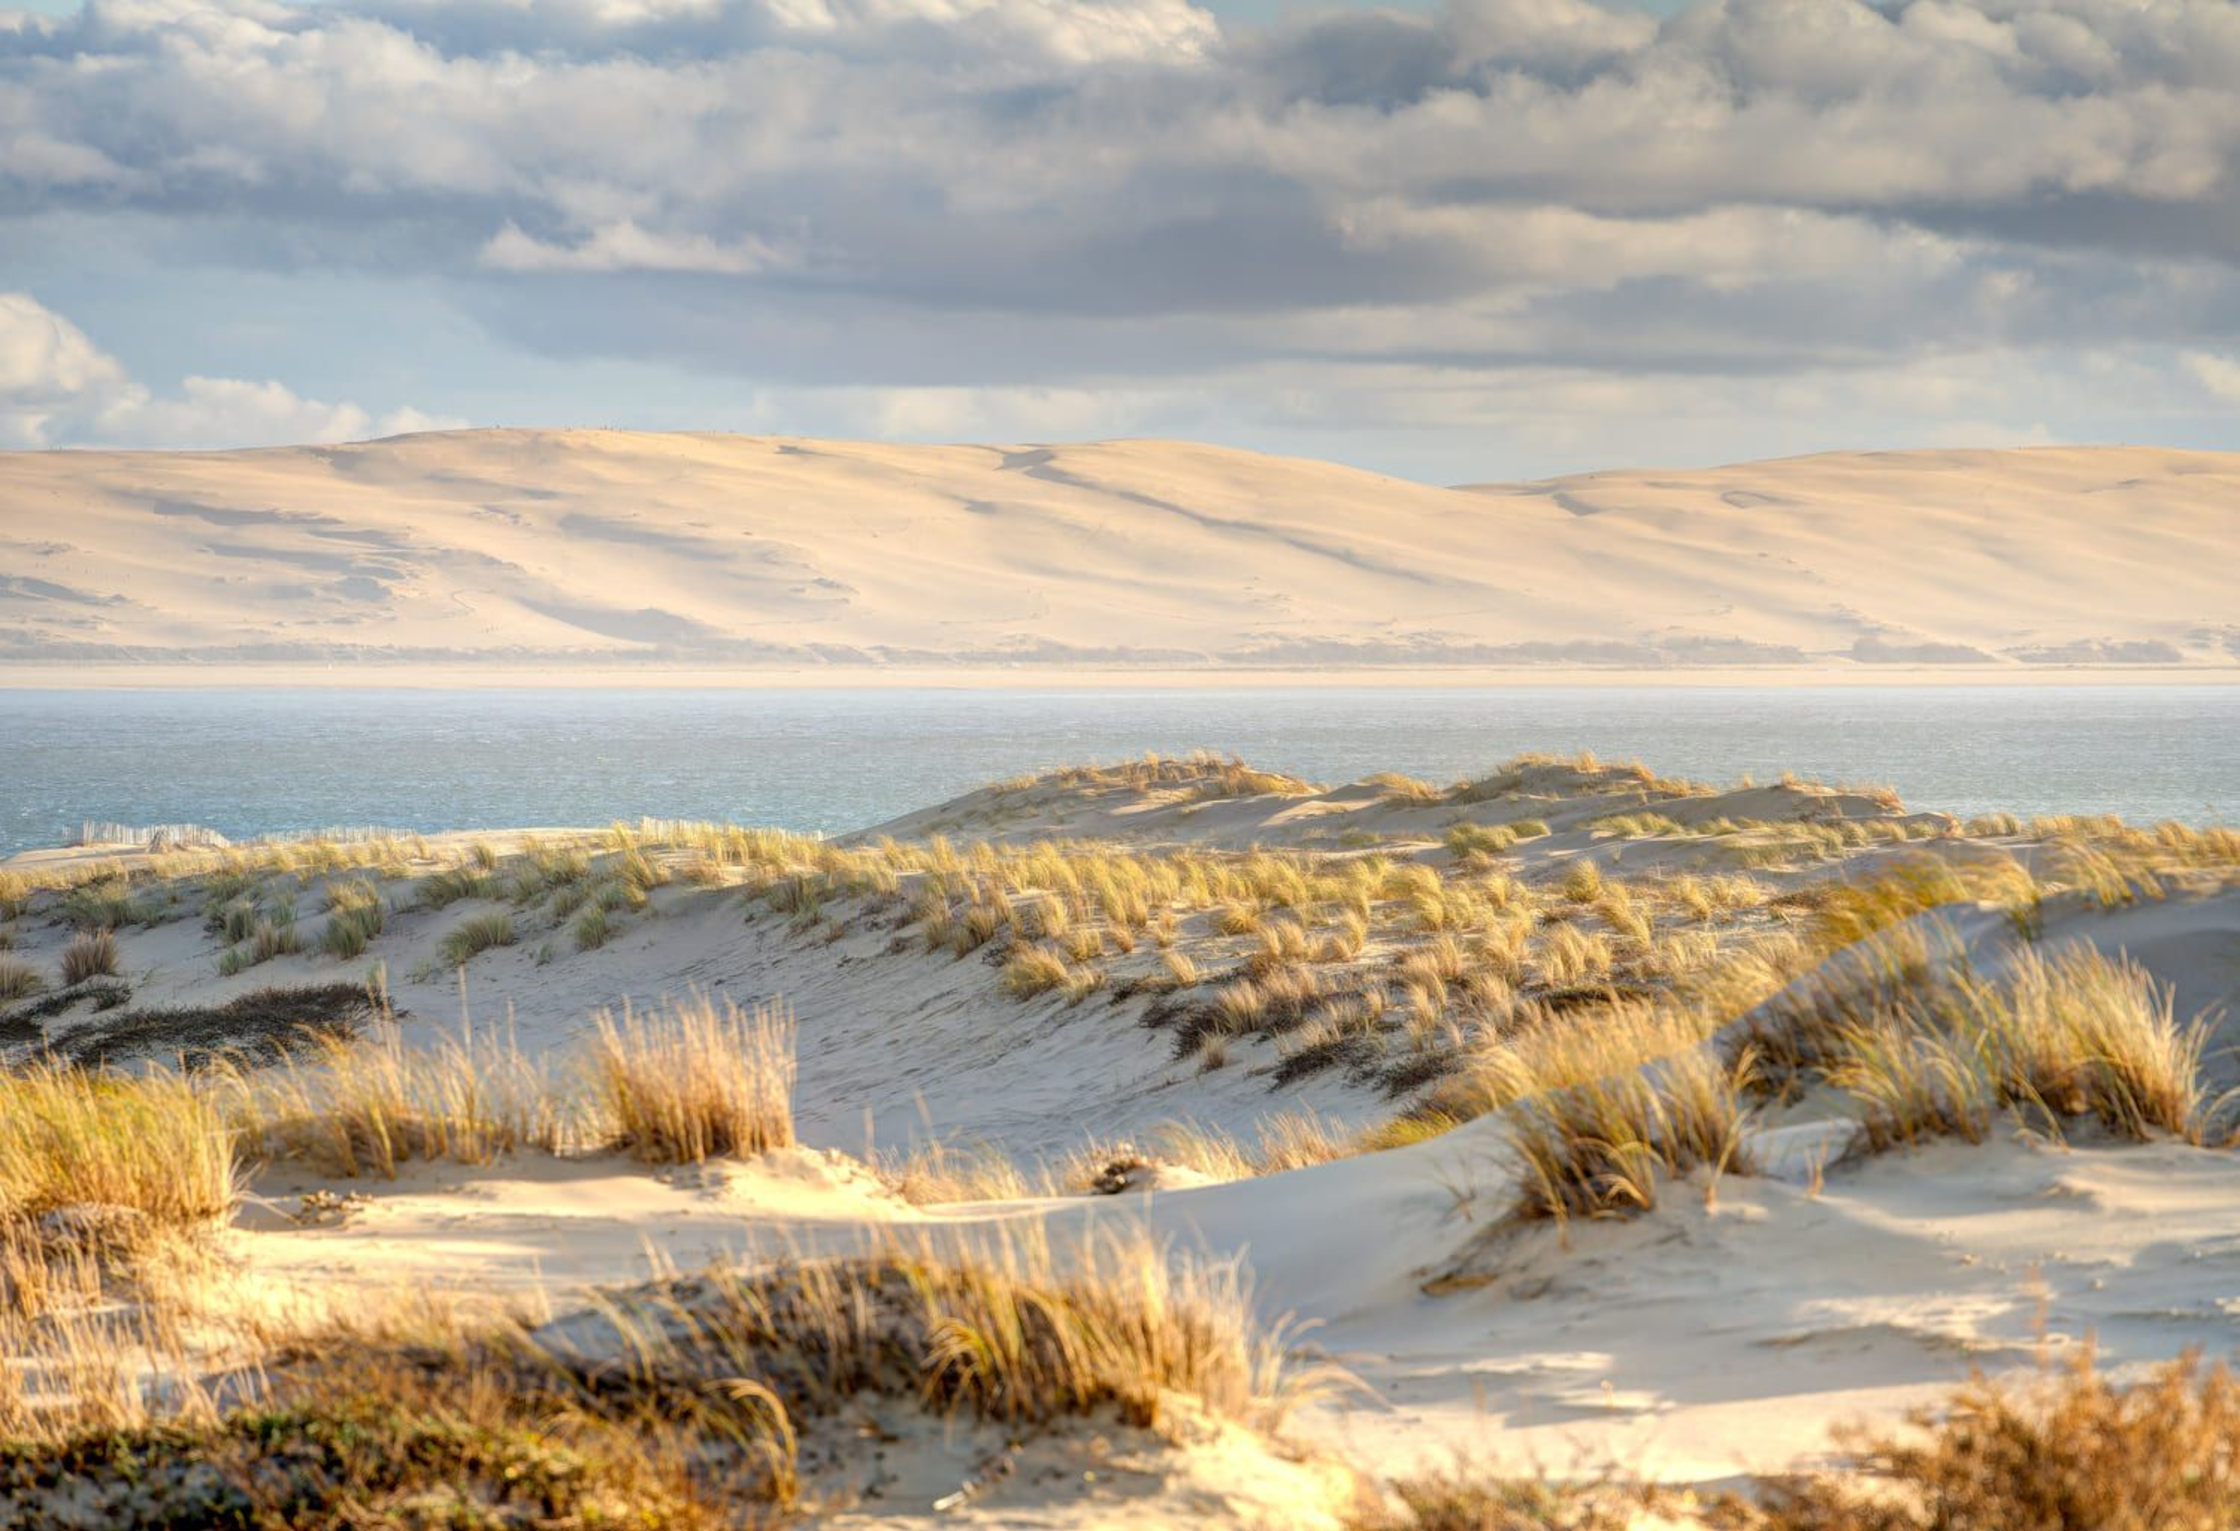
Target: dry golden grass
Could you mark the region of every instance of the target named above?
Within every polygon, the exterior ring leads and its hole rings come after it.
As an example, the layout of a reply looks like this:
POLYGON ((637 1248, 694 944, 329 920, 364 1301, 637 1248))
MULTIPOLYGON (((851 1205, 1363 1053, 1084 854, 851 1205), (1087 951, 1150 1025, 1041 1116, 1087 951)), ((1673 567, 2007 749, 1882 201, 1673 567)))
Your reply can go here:
POLYGON ((229 1209, 237 1193, 231 1140, 225 1118, 206 1092, 183 1078, 156 1071, 132 1078, 95 1074, 42 1063, 21 1071, 0 1072, 0 1225, 34 1218, 66 1207, 93 1204, 124 1209, 162 1230, 204 1224, 229 1209))
POLYGON ((1073 1189, 1084 1189, 1118 1157, 1139 1156, 1145 1163, 1177 1165, 1214 1180, 1231 1181, 1303 1168, 1344 1157, 1354 1151, 1355 1134, 1308 1110, 1278 1112, 1261 1121, 1249 1139, 1193 1122, 1169 1122, 1147 1134, 1140 1149, 1095 1149, 1076 1155, 1061 1181, 1073 1189))
POLYGON ((1607 816, 1591 821, 1587 827, 1592 831, 1626 839, 1653 838, 1686 833, 1682 825, 1668 816, 1649 812, 1635 812, 1607 816))
POLYGON ((108 928, 83 932, 73 938, 63 951, 60 962, 61 975, 66 986, 74 986, 96 977, 117 975, 119 968, 119 954, 114 934, 108 928))
POLYGON ((1674 1055, 1637 1070, 1533 1095, 1510 1109, 1510 1143, 1521 1164, 1512 1216, 1521 1219, 1592 1217, 1648 1210, 1656 1205, 1665 1181, 1704 1166, 1714 1175, 1751 1170, 1743 1138, 1747 1112, 1741 1095, 1749 1064, 1731 1068, 1701 1050, 1674 1055))
POLYGON ((1943 1407, 1916 1412, 1904 1433, 1839 1431, 1844 1470, 1761 1482, 1753 1496, 1698 1497, 1616 1477, 1577 1483, 1501 1478, 1460 1464, 1394 1484, 1391 1503, 1355 1520, 1352 1531, 1637 1531, 1648 1526, 1699 1527, 1717 1531, 2221 1531, 2240 1523, 2240 1386, 2226 1369, 2188 1357, 2166 1364, 2135 1385, 2116 1385, 2097 1369, 2091 1349, 2015 1383, 1978 1377, 1957 1390, 1943 1407))
POLYGON ((1065 768, 1001 786, 1019 792, 1043 785, 1122 789, 1140 793, 1162 788, 1189 787, 1194 797, 1204 800, 1265 794, 1298 795, 1318 790, 1311 784, 1297 778, 1255 769, 1238 759, 1202 751, 1179 757, 1149 753, 1138 759, 1107 766, 1099 765, 1065 768))
POLYGON ((2013 905, 2036 900, 2041 892, 2027 868, 2011 858, 1959 862, 1937 857, 1919 857, 1882 869, 1871 881, 1831 884, 1818 900, 1814 935, 1823 948, 1832 951, 1940 906, 1990 901, 2013 905))
POLYGON ((1383 801, 1412 807, 1434 806, 1446 800, 1448 791, 1429 782, 1398 773, 1386 772, 1365 777, 1362 784, 1380 788, 1383 801))
POLYGON ((37 993, 45 984, 36 968, 21 959, 10 956, 0 956, 0 1004, 16 1002, 37 993))
POLYGON ((787 1260, 750 1270, 720 1267, 617 1294, 545 1331, 516 1319, 436 1312, 410 1325, 339 1320, 288 1335, 262 1367, 236 1376, 227 1403, 193 1383, 193 1361, 170 1334, 129 1350, 114 1327, 48 1335, 47 1356, 80 1396, 36 1407, 0 1386, 0 1519, 40 1525, 49 1511, 99 1523, 357 1531, 370 1527, 542 1528, 546 1531, 707 1531, 780 1519, 803 1491, 802 1435, 880 1398, 929 1413, 998 1422, 1016 1432, 1073 1415, 1166 1429, 1173 1399, 1266 1429, 1335 1381, 1329 1370, 1287 1364, 1282 1330, 1259 1321, 1241 1265, 1187 1258, 1137 1233, 1091 1234, 1056 1251, 1038 1224, 965 1240, 893 1242, 853 1258, 787 1260), (115 1374, 154 1359, 157 1385, 134 1385, 115 1374))
POLYGON ((1981 1142, 1998 1108, 2016 1107, 2036 1126, 2058 1133, 2068 1121, 2087 1117, 2116 1136, 2137 1140, 2162 1132, 2195 1142, 2230 1131, 2217 1104, 2208 1100, 2201 1070, 2209 1031, 2199 1022, 2181 1025, 2173 1014, 2171 992, 2134 964, 2079 945, 2050 958, 2028 948, 2016 955, 2003 977, 1986 977, 1963 966, 1927 979, 1859 1019, 1839 1019, 1832 1027, 1825 1077, 1858 1101, 1867 1146, 1882 1149, 1948 1135, 1981 1142))
POLYGON ((443 1160, 480 1165, 521 1149, 558 1153, 594 1133, 596 1125, 572 1094, 569 1079, 550 1065, 527 1056, 504 1034, 472 1031, 428 1046, 409 1046, 392 1022, 361 1038, 313 1037, 303 1051, 270 1067, 224 1073, 226 1101, 246 1157, 306 1163, 329 1175, 393 1177, 406 1162, 443 1160))
POLYGON ((1614 962, 1609 940, 1600 932, 1583 930, 1571 924, 1561 924, 1554 927, 1536 950, 1543 982, 1556 987, 1569 987, 1596 981, 1608 976, 1614 962))
POLYGON ((1658 1513, 1667 1501, 1679 1499, 1653 1486, 1604 1481, 1577 1483, 1501 1478, 1458 1465, 1405 1479, 1390 1486, 1390 1502, 1348 1521, 1349 1531, 1643 1531, 1691 1525, 1689 1520, 1668 1519, 1658 1513))
POLYGON ((1016 998, 1025 999, 1053 991, 1071 992, 1077 979, 1077 970, 1062 952, 1040 945, 1021 945, 1013 950, 1003 966, 1001 980, 1004 990, 1016 998))
POLYGON ((1468 1053, 1459 1068, 1437 1082, 1418 1105, 1421 1112, 1455 1121, 1469 1120, 1537 1095, 1631 1072, 1643 1064, 1696 1047, 1708 1032, 1706 1018, 1690 1008, 1633 1001, 1615 1001, 1588 1009, 1553 1015, 1528 1006, 1520 1009, 1512 1026, 1468 1053))
POLYGON ((2240 1385, 2222 1365, 2205 1367, 2191 1357, 2168 1364, 2134 1387, 2116 1386, 2097 1370, 2089 1347, 2073 1361, 2017 1385, 1980 1377, 1959 1390, 1945 1409, 1918 1413, 1907 1436, 1853 1436, 1846 1442, 1864 1476, 1769 1485, 1760 1515, 1736 1507, 1734 1524, 1764 1531, 2206 1531, 2240 1525, 2240 1385))
POLYGON ((697 1163, 714 1157, 750 1155, 793 1144, 794 1024, 790 1011, 779 1005, 748 1009, 698 996, 651 1014, 601 1013, 591 1064, 608 1131, 642 1161, 661 1163, 697 1163))

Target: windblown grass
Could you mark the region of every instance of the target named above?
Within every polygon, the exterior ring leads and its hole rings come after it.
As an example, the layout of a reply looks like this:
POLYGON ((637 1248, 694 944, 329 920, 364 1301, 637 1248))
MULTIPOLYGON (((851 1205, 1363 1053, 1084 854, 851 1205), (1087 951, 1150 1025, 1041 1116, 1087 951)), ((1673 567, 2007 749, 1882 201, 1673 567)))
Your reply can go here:
POLYGON ((614 924, 607 909, 599 904, 591 903, 577 915, 572 928, 573 943, 578 951, 591 951, 603 947, 613 934, 614 924))
POLYGON ((246 1157, 302 1162, 335 1176, 392 1178, 408 1162, 444 1160, 480 1165, 521 1149, 557 1152, 595 1138, 596 1129, 564 1073, 526 1055, 507 1036, 472 1032, 428 1046, 409 1046, 392 1022, 361 1038, 315 1036, 307 1053, 266 1068, 227 1073, 229 1111, 246 1157))
MULTIPOLYGON (((1257 1320, 1241 1265, 1190 1259, 1137 1234, 1094 1235, 1056 1254, 1039 1226, 946 1245, 893 1243, 860 1257, 785 1261, 748 1271, 722 1267, 625 1292, 549 1326, 468 1317, 397 1333, 349 1323, 291 1337, 283 1355, 238 1382, 230 1409, 203 1388, 165 1386, 36 1410, 0 1391, 0 1518, 37 1525, 50 1510, 138 1524, 358 1531, 367 1526, 541 1527, 561 1531, 691 1531, 770 1522, 802 1493, 801 1434, 878 1396, 937 1415, 989 1421, 1020 1431, 1067 1416, 1115 1416, 1133 1427, 1165 1428, 1173 1399, 1265 1428, 1333 1383, 1328 1369, 1287 1365, 1281 1328, 1257 1320)), ((90 1378, 103 1358, 89 1331, 80 1370, 90 1378)))
POLYGON ((791 1143, 791 1024, 780 1012, 742 1012, 696 1000, 644 1016, 605 1017, 588 1058, 530 1058, 505 1036, 472 1033, 430 1046, 408 1046, 392 1022, 361 1038, 306 1032, 292 1051, 264 1068, 222 1065, 198 1081, 156 1071, 129 1076, 48 1065, 0 1077, 0 1226, 77 1202, 114 1203, 165 1229, 215 1215, 231 1202, 234 1165, 276 1160, 305 1163, 334 1176, 394 1176, 404 1163, 436 1160, 482 1165, 512 1152, 568 1153, 620 1146, 656 1162, 691 1162, 722 1154, 750 1154, 791 1143))
POLYGON ((172 1231, 209 1222, 230 1208, 236 1195, 235 1168, 226 1120, 208 1093, 183 1078, 156 1071, 129 1079, 40 1063, 20 1071, 0 1071, 0 1226, 87 1204, 125 1209, 155 1230, 172 1231))
POLYGON ((657 1163, 695 1163, 723 1155, 749 1155, 793 1144, 794 1022, 783 1006, 762 1006, 751 1011, 700 996, 643 1016, 625 1008, 620 1017, 602 1012, 591 1065, 610 1133, 640 1159, 657 1163))
POLYGON ((492 897, 495 891, 495 884, 488 872, 471 864, 437 871, 421 880, 416 892, 416 901, 422 909, 440 910, 457 901, 492 897))
POLYGON ((2016 954, 2004 976, 1988 977, 1962 967, 1925 983, 1863 1019, 1836 1022, 1826 1077, 1857 1102, 1868 1147, 1882 1149, 1946 1134, 1980 1142, 1999 1107, 2017 1107, 2026 1119, 2057 1134, 2067 1122, 2087 1118, 2118 1137, 2139 1141, 2160 1132, 2196 1143, 2231 1130, 2222 1104, 2208 1099, 2202 1069, 2209 1033, 2205 1024, 2176 1021, 2171 991, 2135 964, 2081 945, 2049 957, 2029 948, 2016 954))
POLYGON ((1510 1114, 1510 1143, 1522 1166, 1512 1214, 1515 1218, 1561 1220, 1649 1210, 1657 1204, 1665 1181, 1704 1166, 1714 1175, 1751 1170, 1744 1142, 1746 1111, 1741 1091, 1748 1064, 1732 1069, 1700 1050, 1677 1055, 1645 1068, 1535 1095, 1515 1105, 1510 1114))

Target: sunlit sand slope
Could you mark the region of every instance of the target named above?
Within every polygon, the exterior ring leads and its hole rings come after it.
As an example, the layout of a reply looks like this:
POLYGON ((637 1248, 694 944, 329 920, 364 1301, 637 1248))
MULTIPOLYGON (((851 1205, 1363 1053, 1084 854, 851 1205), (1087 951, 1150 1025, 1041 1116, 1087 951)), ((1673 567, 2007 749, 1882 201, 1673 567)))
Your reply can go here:
POLYGON ((1844 454, 1704 470, 1592 474, 1528 485, 1441 489, 1322 463, 1173 442, 921 447, 706 435, 497 430, 417 435, 349 446, 210 453, 0 454, 0 661, 234 664, 357 661, 867 668, 1517 666, 1782 668, 2240 666, 2240 612, 2225 567, 2240 534, 2240 457, 2122 447, 1844 454))

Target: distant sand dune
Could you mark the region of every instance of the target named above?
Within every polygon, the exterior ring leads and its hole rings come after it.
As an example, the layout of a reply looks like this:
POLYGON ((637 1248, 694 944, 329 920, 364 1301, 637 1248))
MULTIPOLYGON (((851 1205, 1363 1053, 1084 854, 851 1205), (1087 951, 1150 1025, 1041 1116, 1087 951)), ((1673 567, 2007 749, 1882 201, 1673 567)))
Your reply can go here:
POLYGON ((2118 447, 1840 454, 1702 470, 1595 473, 1535 484, 1435 488, 1326 464, 1181 443, 918 447, 696 434, 493 430, 416 435, 348 446, 213 453, 0 453, 0 664, 526 664, 867 669, 1381 667, 1863 670, 1890 667, 2240 669, 2240 604, 2228 567, 2240 539, 2240 455, 2118 447))

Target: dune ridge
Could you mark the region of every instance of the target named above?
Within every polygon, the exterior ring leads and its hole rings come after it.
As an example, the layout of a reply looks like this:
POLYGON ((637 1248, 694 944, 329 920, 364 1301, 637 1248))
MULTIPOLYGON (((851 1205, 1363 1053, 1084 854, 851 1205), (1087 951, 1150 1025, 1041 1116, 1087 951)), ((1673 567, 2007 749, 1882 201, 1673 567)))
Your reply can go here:
POLYGON ((1186 443, 1125 441, 1048 446, 905 446, 703 434, 475 429, 336 446, 206 453, 28 452, 0 454, 0 673, 59 667, 315 668, 339 682, 409 666, 442 674, 508 666, 873 674, 1623 670, 1702 674, 2240 672, 2240 611, 2223 566, 2240 532, 2240 455, 2122 447, 1836 454, 1700 470, 1593 473, 1528 484, 1433 487, 1328 464, 1186 443))

